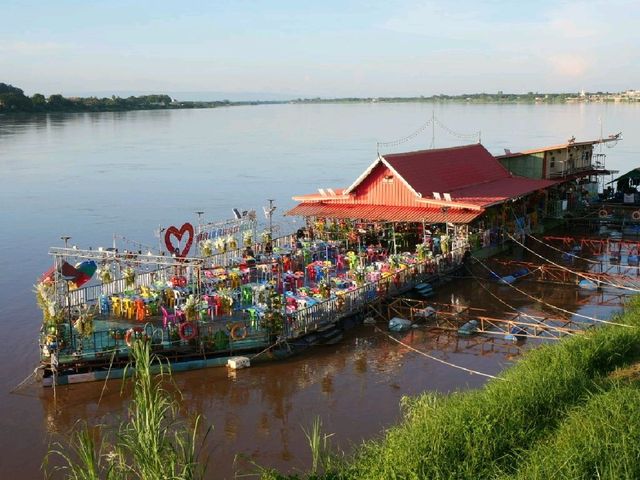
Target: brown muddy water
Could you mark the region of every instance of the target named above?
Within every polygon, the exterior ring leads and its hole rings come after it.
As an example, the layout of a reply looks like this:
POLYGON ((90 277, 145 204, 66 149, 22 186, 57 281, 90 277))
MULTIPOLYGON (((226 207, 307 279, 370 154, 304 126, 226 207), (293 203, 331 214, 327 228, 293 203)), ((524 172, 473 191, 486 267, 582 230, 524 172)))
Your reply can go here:
MULTIPOLYGON (((293 205, 292 195, 313 192, 319 187, 343 187, 350 184, 375 159, 375 142, 400 138, 423 123, 435 111, 441 121, 457 131, 481 131, 484 144, 493 154, 560 143, 574 134, 579 140, 597 138, 601 119, 607 133, 623 131, 625 140, 607 153, 607 167, 624 171, 635 167, 640 149, 637 105, 475 105, 375 104, 367 105, 281 105, 200 110, 0 117, 0 358, 0 479, 42 478, 40 467, 50 442, 65 437, 78 421, 113 424, 126 413, 126 400, 120 394, 120 382, 81 384, 57 389, 55 402, 52 391, 32 384, 14 393, 10 391, 32 372, 38 361, 37 335, 42 320, 31 291, 36 278, 50 266, 47 247, 62 244, 60 237, 68 234, 79 247, 110 246, 114 234, 155 246, 154 228, 197 220, 195 212, 203 209, 206 222, 230 217, 231 209, 261 208, 269 197, 277 200, 277 222, 284 228, 298 228, 299 222, 281 214, 293 205)), ((246 461, 233 463, 239 453, 257 464, 290 471, 305 470, 311 457, 303 431, 319 416, 336 447, 347 452, 364 440, 375 438, 400 418, 400 398, 427 390, 446 392, 480 387, 486 378, 439 364, 364 326, 347 333, 341 344, 320 348, 286 362, 258 364, 231 376, 225 367, 175 375, 185 412, 202 414, 213 429, 205 454, 209 456, 209 478, 231 478, 236 468, 246 472, 254 468, 246 461)), ((520 351, 536 345, 534 340, 515 346, 494 335, 462 339, 453 334, 420 328, 398 337, 413 348, 481 372, 496 374, 519 358, 520 351)), ((580 310, 606 318, 616 308, 583 305, 598 295, 583 295, 573 286, 544 286, 523 282, 518 286, 570 311, 580 310)), ((507 310, 470 279, 460 279, 438 289, 436 300, 447 303, 454 300, 495 311, 494 317, 507 310)), ((541 309, 509 288, 488 284, 489 289, 515 306, 541 309)), ((402 146, 404 151, 429 147, 430 137, 402 146)), ((436 147, 457 145, 457 140, 439 132, 436 147)))
MULTIPOLYGON (((204 450, 209 459, 208 478, 233 478, 234 474, 256 471, 255 464, 292 472, 307 469, 311 458, 304 431, 309 429, 315 417, 321 418, 324 432, 333 434, 332 441, 335 449, 348 452, 361 442, 378 436, 400 418, 400 399, 406 395, 415 395, 425 391, 447 392, 480 387, 487 379, 437 363, 393 341, 370 326, 362 326, 350 331, 339 345, 318 347, 309 353, 287 361, 257 364, 248 369, 236 371, 218 368, 175 374, 174 379, 183 396, 181 403, 185 414, 202 414, 205 425, 214 427, 204 450)), ((11 416, 10 422, 15 432, 14 439, 2 448, 14 451, 16 466, 5 471, 6 479, 27 472, 37 477, 38 460, 44 455, 47 440, 64 438, 79 419, 95 423, 112 424, 125 414, 127 394, 121 395, 122 381, 111 381, 106 383, 88 383, 57 388, 55 400, 53 390, 31 386, 10 397, 15 411, 26 414, 11 416), (28 451, 21 447, 28 441, 32 442, 28 451)), ((498 336, 479 335, 469 338, 459 337, 456 333, 422 327, 394 336, 407 345, 452 363, 484 373, 496 374, 517 360, 523 351, 538 344, 537 339, 514 344, 498 336)), ((608 316, 616 307, 595 306, 601 294, 584 295, 574 287, 521 282, 518 287, 553 304, 590 315, 608 316), (577 306, 588 301, 595 305, 577 306)), ((487 316, 500 317, 507 309, 496 302, 473 278, 455 280, 439 288, 434 301, 459 303, 487 309, 487 316)), ((486 283, 489 290, 516 307, 542 313, 546 311, 507 287, 486 283)))

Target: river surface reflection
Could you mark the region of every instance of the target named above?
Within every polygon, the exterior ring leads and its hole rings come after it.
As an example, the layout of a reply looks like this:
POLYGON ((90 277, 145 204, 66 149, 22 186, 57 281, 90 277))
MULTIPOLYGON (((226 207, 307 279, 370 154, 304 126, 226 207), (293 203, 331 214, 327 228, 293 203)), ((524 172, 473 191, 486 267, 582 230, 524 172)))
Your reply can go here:
MULTIPOLYGON (((121 397, 121 382, 74 385, 53 391, 32 385, 10 394, 37 364, 37 335, 41 317, 31 292, 34 280, 49 267, 48 246, 61 245, 60 236, 69 234, 78 246, 109 246, 114 232, 149 245, 157 244, 154 228, 196 220, 195 212, 203 209, 207 220, 229 218, 232 208, 257 208, 259 213, 267 198, 276 198, 278 221, 295 228, 293 220, 280 216, 292 204, 291 195, 313 192, 317 187, 342 187, 351 183, 375 158, 375 142, 397 139, 416 129, 435 111, 441 121, 459 132, 481 131, 486 147, 494 153, 556 143, 575 135, 579 140, 598 137, 600 117, 610 132, 624 131, 625 140, 609 153, 608 166, 623 170, 635 167, 640 149, 639 107, 631 105, 484 105, 374 104, 370 105, 281 105, 190 111, 168 111, 0 117, 0 339, 0 478, 38 478, 48 442, 68 433, 79 419, 112 424, 126 413, 127 392, 121 397)), ((242 454, 261 465, 292 471, 307 467, 311 455, 303 432, 318 415, 337 448, 348 451, 365 439, 374 438, 400 418, 400 397, 429 390, 443 392, 479 387, 486 378, 441 365, 393 341, 367 325, 349 332, 339 345, 320 347, 307 354, 284 362, 258 364, 231 375, 224 367, 175 375, 175 382, 182 392, 184 413, 200 413, 214 427, 206 450, 210 457, 209 478, 231 478, 235 468, 251 469, 245 460, 234 465, 235 454, 242 454)), ((460 339, 454 334, 418 329, 399 337, 409 346, 459 365, 493 375, 517 359, 521 350, 535 346, 535 341, 513 346, 496 335, 460 339)), ((522 283, 528 292, 568 309, 608 316, 617 306, 588 306, 598 298, 582 296, 575 288, 522 283)), ((498 313, 506 311, 472 279, 458 279, 438 290, 437 300, 446 303, 455 300, 498 313)), ((530 299, 491 284, 492 291, 513 305, 540 310, 530 299)), ((437 147, 460 144, 439 133, 437 147)), ((405 147, 409 149, 428 148, 431 137, 405 147)))

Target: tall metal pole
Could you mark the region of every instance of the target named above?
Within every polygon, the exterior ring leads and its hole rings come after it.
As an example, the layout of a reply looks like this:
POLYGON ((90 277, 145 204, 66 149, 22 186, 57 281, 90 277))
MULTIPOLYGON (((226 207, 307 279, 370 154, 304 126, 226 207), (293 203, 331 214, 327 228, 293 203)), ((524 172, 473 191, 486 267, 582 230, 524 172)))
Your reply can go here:
POLYGON ((268 218, 269 224, 268 229, 269 227, 269 233, 272 240, 273 240, 272 223, 272 217, 275 207, 273 207, 273 203, 276 199, 268 199, 269 203, 269 213, 268 218))
POLYGON ((201 253, 200 241, 201 239, 200 235, 202 234, 202 225, 201 218, 204 211, 198 211, 194 212, 198 215, 198 225, 196 237, 196 243, 198 254, 199 256, 203 255, 201 253))
MULTIPOLYGON (((69 282, 70 281, 63 277, 66 287, 66 293, 65 298, 67 305, 67 310, 69 330, 69 336, 70 344, 73 351, 75 348, 75 344, 73 334, 73 330, 71 314, 70 293, 69 282)), ((61 240, 63 240, 65 245, 65 249, 68 248, 68 240, 72 237, 68 236, 60 236, 61 240)))

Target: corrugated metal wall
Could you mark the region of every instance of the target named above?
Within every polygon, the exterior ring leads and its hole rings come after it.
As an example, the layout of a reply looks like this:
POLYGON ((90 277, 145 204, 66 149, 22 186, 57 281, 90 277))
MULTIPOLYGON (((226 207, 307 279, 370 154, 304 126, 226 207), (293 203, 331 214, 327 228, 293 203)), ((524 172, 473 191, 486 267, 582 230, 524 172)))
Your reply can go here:
POLYGON ((403 181, 384 165, 381 164, 376 166, 369 176, 356 188, 356 197, 353 202, 357 204, 391 205, 398 206, 411 206, 424 207, 424 203, 419 203, 415 194, 407 187, 403 181))

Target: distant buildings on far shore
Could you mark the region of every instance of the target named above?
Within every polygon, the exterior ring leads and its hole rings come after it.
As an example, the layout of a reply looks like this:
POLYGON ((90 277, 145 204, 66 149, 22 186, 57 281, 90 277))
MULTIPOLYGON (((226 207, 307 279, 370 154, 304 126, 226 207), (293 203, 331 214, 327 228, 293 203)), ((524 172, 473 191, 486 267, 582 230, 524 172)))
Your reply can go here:
POLYGON ((569 103, 590 102, 640 102, 640 90, 628 90, 621 92, 612 93, 606 92, 598 92, 594 93, 586 92, 583 88, 577 97, 569 97, 564 100, 569 103))

